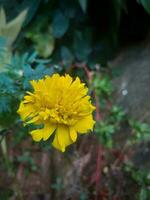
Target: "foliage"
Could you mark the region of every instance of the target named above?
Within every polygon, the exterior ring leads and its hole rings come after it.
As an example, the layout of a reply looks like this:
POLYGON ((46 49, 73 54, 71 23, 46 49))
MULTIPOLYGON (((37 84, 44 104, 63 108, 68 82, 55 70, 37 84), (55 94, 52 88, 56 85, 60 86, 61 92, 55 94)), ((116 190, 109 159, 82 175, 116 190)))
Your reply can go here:
POLYGON ((140 189, 137 195, 136 194, 136 199, 139 200, 147 200, 149 198, 150 194, 149 186, 150 182, 150 172, 147 170, 143 170, 145 171, 140 170, 131 163, 126 163, 124 167, 124 170, 129 173, 130 173, 130 174, 135 182, 139 185, 140 189))
POLYGON ((150 1, 148 0, 137 0, 138 2, 139 3, 143 6, 146 11, 150 14, 150 1))
MULTIPOLYGON (((112 82, 113 75, 116 71, 110 68, 109 61, 115 54, 118 47, 124 42, 121 38, 126 36, 121 34, 124 16, 136 18, 136 16, 129 16, 130 1, 124 0, 102 1, 98 3, 86 0, 32 0, 10 1, 6 0, 1 2, 0 17, 0 143, 1 147, 0 174, 4 174, 14 181, 15 184, 11 187, 6 189, 0 186, 0 199, 8 199, 13 196, 17 197, 21 200, 19 184, 16 186, 16 180, 23 170, 25 171, 25 177, 30 177, 30 174, 43 175, 39 169, 39 165, 38 151, 50 153, 49 158, 51 165, 52 177, 52 182, 46 185, 58 194, 61 194, 66 189, 63 181, 63 177, 56 175, 53 165, 62 158, 65 162, 74 163, 70 165, 72 170, 68 169, 67 180, 73 174, 73 182, 76 187, 71 194, 76 194, 71 198, 80 199, 118 199, 113 193, 121 194, 113 189, 119 185, 109 176, 116 173, 121 187, 125 185, 122 177, 125 172, 127 182, 133 181, 133 187, 136 187, 136 193, 132 194, 134 199, 141 200, 147 200, 150 194, 149 189, 149 179, 150 175, 147 169, 143 170, 132 162, 132 155, 135 145, 149 143, 150 137, 150 126, 145 122, 135 120, 128 116, 125 112, 114 100, 114 90, 112 82), (95 117, 97 121, 94 131, 95 135, 90 135, 94 141, 82 141, 76 145, 60 158, 50 147, 48 143, 42 143, 34 145, 26 136, 29 131, 29 126, 24 127, 16 112, 20 102, 25 92, 30 89, 29 81, 33 79, 36 80, 46 75, 51 75, 56 72, 60 74, 70 73, 73 76, 78 76, 88 84, 96 108, 95 117), (84 156, 85 152, 91 152, 92 158, 87 162, 91 165, 84 165, 84 159, 78 160, 78 157, 84 156), (78 176, 84 180, 82 184, 77 181, 78 176), (81 174, 76 176, 78 169, 81 174), (99 145, 102 156, 99 155, 99 145), (34 152, 38 160, 33 157, 34 152), (74 164, 77 168, 72 169, 74 164), (90 149, 94 149, 92 153, 90 149), (58 160, 54 159, 58 156, 58 160)), ((135 6, 150 14, 150 0, 138 0, 134 2, 135 6)), ((46 160, 45 154, 39 157, 44 160, 41 165, 44 169, 46 160)), ((137 34, 142 34, 143 29, 139 26, 140 31, 137 34)), ((65 166, 60 164, 58 171, 65 166)), ((128 31, 128 23, 126 28, 128 31)))
POLYGON ((21 29, 21 27, 25 19, 27 12, 27 10, 22 11, 17 17, 8 23, 6 21, 6 17, 5 12, 3 8, 1 8, 0 11, 0 37, 2 37, 6 39, 7 46, 11 46, 12 44, 15 40, 21 29))
POLYGON ((4 47, 2 48, 1 46, 1 54, 2 59, 1 63, 2 69, 0 75, 0 113, 1 129, 5 128, 6 127, 11 127, 12 124, 16 123, 17 117, 16 111, 18 107, 18 104, 23 95, 25 91, 25 90, 29 88, 29 81, 33 79, 38 79, 48 74, 52 74, 54 70, 53 70, 52 66, 51 68, 47 68, 46 64, 49 64, 50 60, 46 60, 38 59, 37 56, 36 52, 30 54, 26 53, 22 56, 19 57, 17 54, 11 57, 11 59, 8 64, 3 61, 7 55, 7 51, 5 51, 5 43, 3 42, 4 47), (34 68, 32 67, 34 64, 34 68))

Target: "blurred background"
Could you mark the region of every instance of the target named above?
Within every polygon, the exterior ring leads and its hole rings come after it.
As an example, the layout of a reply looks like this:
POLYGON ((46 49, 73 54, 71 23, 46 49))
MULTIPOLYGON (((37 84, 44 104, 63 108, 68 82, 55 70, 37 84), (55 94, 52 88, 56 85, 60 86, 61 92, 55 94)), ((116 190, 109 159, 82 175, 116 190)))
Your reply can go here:
POLYGON ((83 0, 0 0, 0 200, 150 200, 150 194, 150 89, 150 0, 105 0, 99 1, 83 0), (41 78, 45 75, 50 75, 54 73, 64 74, 68 73, 74 77, 79 76, 84 83, 89 87, 89 93, 96 108, 94 115, 95 120, 97 121, 93 132, 86 135, 81 135, 76 143, 69 147, 64 154, 52 148, 50 141, 34 143, 29 135, 30 126, 24 126, 16 112, 20 102, 26 91, 30 89, 29 80, 41 78))

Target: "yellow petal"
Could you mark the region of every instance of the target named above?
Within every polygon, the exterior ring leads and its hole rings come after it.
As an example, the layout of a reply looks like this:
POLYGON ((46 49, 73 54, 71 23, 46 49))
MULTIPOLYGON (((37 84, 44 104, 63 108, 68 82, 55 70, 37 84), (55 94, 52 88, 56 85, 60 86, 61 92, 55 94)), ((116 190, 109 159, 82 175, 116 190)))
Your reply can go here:
POLYGON ((58 141, 58 135, 56 133, 52 144, 53 146, 54 147, 59 150, 62 151, 61 148, 61 147, 58 141))
POLYGON ((69 88, 73 80, 72 77, 67 74, 66 75, 61 77, 61 81, 63 89, 64 88, 69 88))
POLYGON ((34 130, 30 132, 34 141, 38 142, 39 141, 43 138, 43 129, 37 129, 39 130, 34 130))
POLYGON ((69 130, 70 136, 73 142, 75 142, 77 138, 77 133, 73 127, 69 127, 69 130))
POLYGON ((75 130, 79 133, 85 133, 90 130, 93 130, 93 125, 94 127, 95 121, 93 119, 92 115, 89 115, 79 121, 73 126, 75 130))
POLYGON ((34 109, 32 105, 30 104, 25 104, 22 102, 21 102, 18 110, 17 113, 20 114, 21 118, 23 121, 28 117, 29 117, 32 112, 34 112, 34 109))
MULTIPOLYGON (((59 125, 56 130, 56 137, 55 135, 57 143, 58 146, 56 148, 58 147, 58 150, 60 146, 62 152, 64 152, 66 147, 74 142, 72 141, 69 133, 69 128, 67 126, 63 125, 59 125)), ((55 144, 56 146, 56 143, 55 144)))
POLYGON ((34 116, 34 117, 30 119, 30 120, 25 123, 29 124, 36 123, 38 120, 39 122, 39 116, 34 116))
POLYGON ((46 124, 44 128, 43 135, 43 139, 44 141, 48 139, 52 134, 55 130, 56 129, 56 125, 54 124, 46 124))
POLYGON ((52 124, 47 124, 43 127, 45 128, 34 130, 30 132, 34 141, 40 141, 42 139, 45 141, 46 140, 50 137, 56 128, 56 125, 52 124))
POLYGON ((33 94, 28 92, 29 95, 24 96, 24 101, 22 102, 27 103, 33 103, 35 98, 34 99, 34 95, 33 94))
POLYGON ((45 87, 45 80, 43 79, 39 79, 38 81, 34 80, 30 81, 30 83, 32 86, 35 92, 39 91, 43 91, 43 90, 45 87))
POLYGON ((34 80, 33 80, 31 81, 30 82, 30 83, 32 86, 34 90, 36 90, 38 85, 38 81, 34 80))

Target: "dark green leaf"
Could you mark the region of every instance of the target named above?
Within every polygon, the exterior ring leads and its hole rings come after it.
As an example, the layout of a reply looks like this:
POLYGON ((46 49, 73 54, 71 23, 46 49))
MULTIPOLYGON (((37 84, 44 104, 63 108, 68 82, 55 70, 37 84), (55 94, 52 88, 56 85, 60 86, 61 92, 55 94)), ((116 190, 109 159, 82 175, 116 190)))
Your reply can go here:
POLYGON ((61 51, 61 56, 63 63, 66 67, 69 67, 71 64, 73 60, 73 56, 69 49, 65 46, 62 46, 61 51))
POLYGON ((66 32, 69 26, 69 19, 65 16, 64 15, 60 10, 57 10, 54 15, 54 17, 52 23, 52 29, 54 37, 59 38, 61 38, 66 32))
POLYGON ((75 32, 74 41, 74 48, 75 54, 78 60, 83 61, 87 61, 88 57, 90 54, 92 50, 91 45, 90 35, 88 31, 83 34, 81 32, 77 31, 75 32))
POLYGON ((150 14, 150 0, 138 0, 139 3, 143 6, 146 11, 150 14))
POLYGON ((139 195, 139 200, 148 200, 148 197, 146 188, 141 188, 139 195))
POLYGON ((9 112, 10 112, 11 108, 11 98, 8 96, 0 96, 0 113, 9 112))
POLYGON ((89 1, 85 0, 78 0, 81 7, 84 12, 86 12, 87 6, 87 2, 89 1))

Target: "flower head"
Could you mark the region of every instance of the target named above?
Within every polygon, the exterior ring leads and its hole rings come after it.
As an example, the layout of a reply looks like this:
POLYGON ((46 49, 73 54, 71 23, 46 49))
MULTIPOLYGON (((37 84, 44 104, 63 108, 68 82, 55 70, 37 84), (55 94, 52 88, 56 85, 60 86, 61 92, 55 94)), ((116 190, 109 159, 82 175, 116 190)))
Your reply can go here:
POLYGON ((47 140, 55 131, 55 136, 52 144, 56 148, 64 152, 66 147, 76 141, 77 137, 77 133, 83 134, 92 129, 95 122, 92 117, 92 113, 95 108, 90 101, 90 96, 87 95, 88 90, 84 83, 81 83, 78 77, 74 80, 69 75, 61 76, 59 74, 55 74, 52 76, 44 76, 46 77, 37 81, 33 80, 32 79, 31 84, 33 88, 33 92, 27 92, 27 95, 24 96, 24 100, 20 104, 18 111, 23 121, 27 123, 32 123, 36 125, 43 125, 43 128, 34 130, 30 132, 32 137, 34 141, 47 140))

